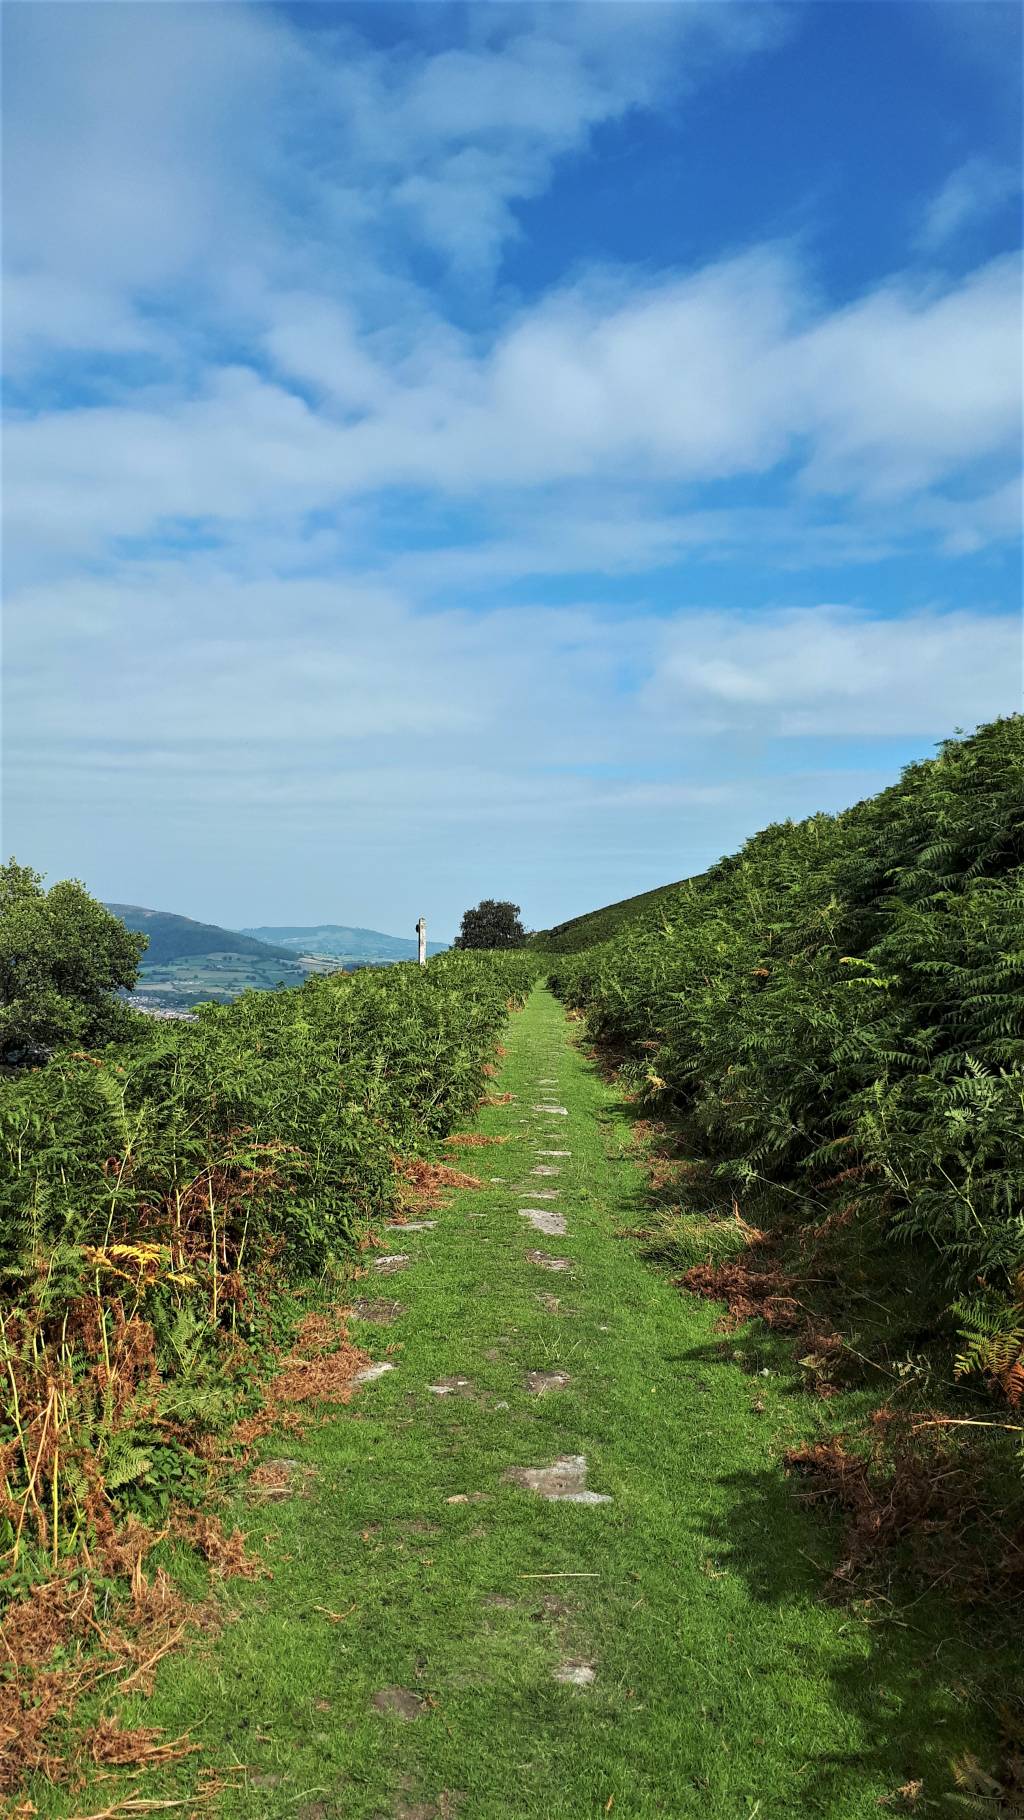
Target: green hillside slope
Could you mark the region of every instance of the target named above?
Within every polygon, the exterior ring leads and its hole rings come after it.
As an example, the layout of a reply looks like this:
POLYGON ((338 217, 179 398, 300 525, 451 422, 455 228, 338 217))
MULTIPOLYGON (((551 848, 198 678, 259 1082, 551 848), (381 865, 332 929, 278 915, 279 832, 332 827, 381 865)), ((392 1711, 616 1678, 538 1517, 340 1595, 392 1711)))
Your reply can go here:
POLYGON ((531 944, 547 951, 574 953, 609 939, 625 924, 644 916, 646 912, 658 909, 663 899, 681 888, 681 882, 656 888, 566 921, 547 930, 535 932, 531 944))
POLYGON ((149 942, 143 965, 148 967, 200 954, 244 954, 268 961, 276 959, 295 960, 294 950, 175 914, 156 911, 134 905, 107 903, 106 908, 124 922, 128 928, 146 934, 149 942))

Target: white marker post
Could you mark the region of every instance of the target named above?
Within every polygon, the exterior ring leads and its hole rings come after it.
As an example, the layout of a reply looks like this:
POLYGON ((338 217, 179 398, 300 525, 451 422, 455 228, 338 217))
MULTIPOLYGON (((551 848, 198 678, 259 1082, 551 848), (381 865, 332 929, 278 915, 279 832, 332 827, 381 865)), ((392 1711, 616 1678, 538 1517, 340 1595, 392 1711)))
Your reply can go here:
POLYGON ((426 927, 425 919, 421 915, 416 925, 416 931, 418 938, 418 960, 420 965, 425 965, 427 958, 427 950, 426 927))

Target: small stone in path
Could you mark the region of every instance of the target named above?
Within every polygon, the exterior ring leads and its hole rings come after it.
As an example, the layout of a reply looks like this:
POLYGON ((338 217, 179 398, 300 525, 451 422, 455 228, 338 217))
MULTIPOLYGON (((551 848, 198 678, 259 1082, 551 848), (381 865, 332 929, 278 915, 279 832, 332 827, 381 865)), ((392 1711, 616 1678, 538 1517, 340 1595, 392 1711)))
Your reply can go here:
POLYGON ((405 1268, 410 1262, 409 1254, 396 1254, 380 1257, 374 1260, 374 1268, 378 1273, 391 1274, 405 1268))
POLYGON ((374 1381, 391 1371, 395 1369, 394 1364, 386 1361, 379 1361, 371 1364, 363 1368, 354 1375, 353 1381, 356 1385, 374 1381))
POLYGON ((543 1210, 532 1208, 519 1209, 520 1217, 527 1218, 536 1230, 549 1236, 563 1236, 567 1230, 566 1222, 564 1216, 553 1210, 543 1210))
POLYGON ((572 1268, 572 1259, 551 1256, 538 1250, 530 1250, 526 1255, 528 1260, 548 1270, 558 1272, 569 1272, 572 1268))
POLYGON ((375 1692, 371 1702, 372 1708, 379 1713, 394 1716, 406 1721, 411 1721, 421 1716, 426 1707, 425 1701, 409 1690, 394 1685, 375 1692))
POLYGON ((557 1166, 542 1164, 531 1169, 529 1173, 534 1176, 553 1177, 560 1175, 560 1170, 557 1166))
POLYGON ((508 1178, 496 1177, 492 1176, 489 1181, 493 1184, 497 1184, 504 1183, 508 1178))
POLYGON ((519 1184, 515 1190, 516 1194, 528 1195, 547 1200, 560 1198, 560 1191, 548 1189, 537 1189, 533 1182, 519 1184))
POLYGON ((538 1149, 536 1154, 541 1156, 556 1157, 570 1157, 572 1153, 568 1150, 560 1149, 538 1149))
POLYGON ((569 1374, 560 1371, 548 1372, 535 1371, 527 1373, 526 1383, 529 1390, 534 1394, 541 1395, 549 1391, 563 1389, 570 1381, 569 1374))
POLYGON ((586 1488, 586 1456, 560 1456, 551 1466, 540 1468, 508 1468, 502 1476, 504 1481, 535 1492, 546 1499, 589 1504, 603 1503, 612 1501, 608 1495, 594 1492, 586 1488))
POLYGON ((595 1677, 595 1670, 591 1664, 581 1661, 568 1661, 559 1665, 554 1674, 554 1679, 557 1683, 581 1687, 593 1684, 595 1677))
POLYGON ((384 1325, 389 1324, 405 1311, 403 1305, 396 1301, 359 1299, 352 1304, 348 1312, 352 1318, 384 1325))
POLYGON ((460 1376, 455 1376, 442 1379, 428 1387, 431 1392, 439 1397, 455 1394, 466 1394, 472 1392, 472 1385, 470 1379, 460 1376))
POLYGON ((534 1112, 539 1113, 563 1116, 568 1116, 568 1109, 563 1106, 545 1103, 534 1105, 532 1109, 534 1112))
POLYGON ((487 1500, 488 1494, 482 1491, 476 1491, 471 1493, 454 1494, 446 1498, 446 1503, 450 1505, 458 1505, 487 1500))
POLYGON ((404 1222, 396 1221, 386 1222, 390 1230, 402 1232, 416 1232, 436 1229, 437 1222, 433 1220, 426 1220, 417 1222, 408 1221, 404 1222))

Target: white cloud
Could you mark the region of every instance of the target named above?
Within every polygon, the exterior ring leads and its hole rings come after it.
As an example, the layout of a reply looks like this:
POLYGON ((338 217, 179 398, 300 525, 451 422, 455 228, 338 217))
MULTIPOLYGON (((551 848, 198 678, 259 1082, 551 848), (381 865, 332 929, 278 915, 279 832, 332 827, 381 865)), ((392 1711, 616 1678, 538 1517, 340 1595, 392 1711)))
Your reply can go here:
POLYGON ((1021 172, 982 156, 970 159, 952 172, 927 205, 916 243, 928 254, 939 252, 964 231, 980 224, 1021 192, 1021 172))
POLYGON ((840 312, 812 312, 806 281, 791 259, 770 247, 640 291, 608 278, 579 284, 526 311, 482 353, 451 329, 425 336, 409 356, 355 332, 350 315, 320 298, 285 292, 271 311, 267 348, 320 396, 314 403, 245 365, 209 369, 198 392, 185 397, 141 389, 130 403, 50 411, 8 427, 6 503, 11 529, 44 551, 98 553, 114 539, 142 535, 176 519, 252 521, 335 508, 339 501, 409 484, 455 495, 574 482, 698 483, 768 472, 785 458, 802 457, 803 488, 881 501, 910 497, 992 458, 1014 459, 1020 426, 1020 266, 1004 258, 943 289, 887 284, 840 312))
POLYGON ((759 730, 772 736, 866 736, 892 734, 928 736, 1019 710, 1021 698, 1022 628, 1017 616, 961 611, 919 611, 900 618, 885 618, 844 607, 823 605, 754 615, 694 615, 668 632, 664 657, 648 689, 651 707, 663 714, 683 714, 714 732, 759 730))

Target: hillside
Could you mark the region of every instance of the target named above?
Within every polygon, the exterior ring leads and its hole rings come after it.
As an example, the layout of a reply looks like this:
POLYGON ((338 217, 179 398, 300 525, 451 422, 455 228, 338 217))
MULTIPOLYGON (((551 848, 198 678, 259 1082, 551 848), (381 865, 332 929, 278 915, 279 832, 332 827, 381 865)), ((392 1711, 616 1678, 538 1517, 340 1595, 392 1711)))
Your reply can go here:
POLYGON ((626 923, 634 920, 658 905, 659 901, 680 888, 681 881, 651 890, 568 920, 547 930, 536 932, 531 939, 531 945, 547 951, 574 953, 610 938, 626 923))
MULTIPOLYGON (((343 925, 318 925, 314 926, 264 926, 247 929, 244 934, 270 944, 276 944, 289 954, 312 954, 328 957, 345 964, 369 964, 416 959, 418 950, 417 939, 392 936, 378 931, 343 925)), ((428 954, 443 952, 449 944, 428 942, 428 954)))
POLYGON ((290 948, 269 943, 246 933, 238 933, 176 914, 157 911, 134 905, 107 903, 106 908, 124 922, 128 928, 145 934, 150 942, 143 961, 146 968, 202 954, 242 954, 266 961, 279 960, 295 961, 294 951, 290 948))

